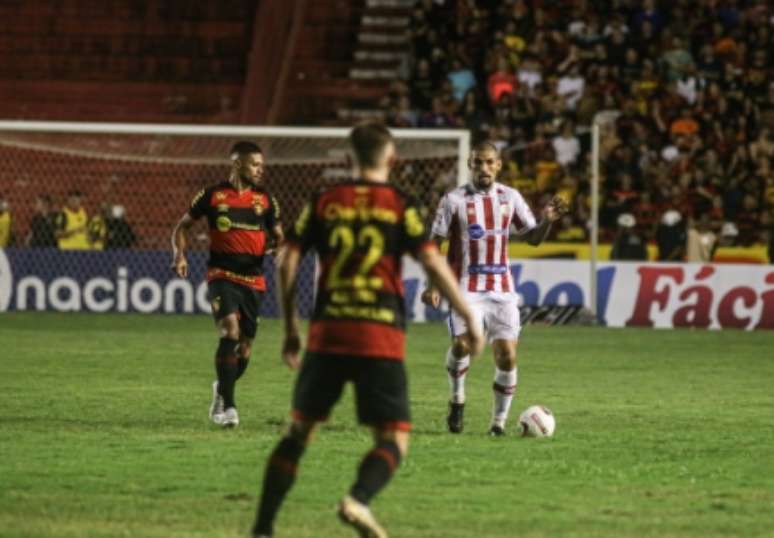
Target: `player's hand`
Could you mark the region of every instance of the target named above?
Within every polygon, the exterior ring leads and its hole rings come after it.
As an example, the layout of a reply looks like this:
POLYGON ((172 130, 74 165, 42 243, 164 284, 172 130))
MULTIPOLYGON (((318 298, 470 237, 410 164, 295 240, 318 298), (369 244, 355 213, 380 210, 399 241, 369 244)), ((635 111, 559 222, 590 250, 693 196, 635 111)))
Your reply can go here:
POLYGON ((281 358, 286 365, 293 370, 297 370, 300 365, 300 359, 301 341, 298 334, 290 334, 285 336, 282 347, 281 358))
POLYGON ((434 288, 429 288, 422 292, 421 297, 422 302, 427 305, 437 308, 440 306, 441 296, 438 290, 434 288))
POLYGON ((485 345, 484 335, 481 328, 473 321, 472 323, 468 322, 468 334, 470 346, 470 353, 471 357, 475 357, 481 354, 485 345))
POLYGON ((544 217, 551 222, 555 222, 568 212, 569 209, 567 204, 561 196, 554 196, 548 203, 544 209, 544 217))
POLYGON ((179 278, 188 278, 188 266, 187 259, 183 256, 176 256, 172 264, 172 268, 179 278))

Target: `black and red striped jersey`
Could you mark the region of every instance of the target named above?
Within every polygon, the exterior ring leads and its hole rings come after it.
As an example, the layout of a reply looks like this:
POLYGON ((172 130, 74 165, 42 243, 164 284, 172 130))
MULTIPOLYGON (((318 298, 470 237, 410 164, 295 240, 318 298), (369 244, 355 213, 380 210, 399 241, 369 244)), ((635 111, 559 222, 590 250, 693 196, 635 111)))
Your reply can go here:
POLYGON ((202 190, 194 197, 188 214, 195 219, 206 217, 209 226, 210 248, 210 257, 208 263, 208 280, 225 279, 262 291, 266 289, 263 273, 263 257, 266 253, 268 240, 273 229, 280 221, 280 210, 275 198, 260 186, 239 192, 231 183, 226 181, 202 190))
POLYGON ((402 255, 407 252, 415 256, 424 248, 436 248, 429 239, 423 220, 423 211, 412 199, 390 184, 359 180, 336 184, 314 195, 302 211, 287 239, 288 243, 306 251, 315 250, 320 261, 316 296, 307 345, 308 351, 343 355, 403 360, 405 352, 405 311, 401 264, 402 255))

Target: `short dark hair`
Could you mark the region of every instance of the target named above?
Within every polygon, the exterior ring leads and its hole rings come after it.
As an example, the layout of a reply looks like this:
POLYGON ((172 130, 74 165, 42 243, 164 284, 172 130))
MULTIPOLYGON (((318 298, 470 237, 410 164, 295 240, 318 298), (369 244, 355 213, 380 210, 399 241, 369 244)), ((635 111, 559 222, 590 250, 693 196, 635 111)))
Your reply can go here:
POLYGON ((367 168, 371 168, 377 166, 380 157, 386 146, 393 141, 392 135, 387 127, 382 124, 373 122, 367 122, 356 125, 349 134, 349 140, 358 164, 362 167, 367 168))
POLYGON ((232 145, 230 152, 230 156, 233 158, 241 157, 250 154, 256 153, 263 154, 263 152, 259 145, 253 142, 247 141, 239 141, 232 145))
POLYGON ((70 190, 68 193, 68 197, 76 197, 80 198, 84 196, 83 195, 81 191, 77 190, 70 190))
POLYGON ((489 150, 494 151, 499 158, 500 152, 495 143, 491 140, 485 139, 478 142, 474 144, 472 148, 471 147, 472 152, 479 152, 489 150))

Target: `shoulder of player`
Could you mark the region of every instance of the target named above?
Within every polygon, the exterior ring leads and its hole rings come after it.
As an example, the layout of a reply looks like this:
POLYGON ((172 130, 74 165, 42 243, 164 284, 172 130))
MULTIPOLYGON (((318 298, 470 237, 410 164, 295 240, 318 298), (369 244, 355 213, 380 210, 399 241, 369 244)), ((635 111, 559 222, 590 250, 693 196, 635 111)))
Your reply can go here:
POLYGON ((507 196, 511 198, 518 199, 523 199, 523 195, 516 189, 507 185, 499 183, 495 183, 495 190, 496 194, 501 195, 507 196))

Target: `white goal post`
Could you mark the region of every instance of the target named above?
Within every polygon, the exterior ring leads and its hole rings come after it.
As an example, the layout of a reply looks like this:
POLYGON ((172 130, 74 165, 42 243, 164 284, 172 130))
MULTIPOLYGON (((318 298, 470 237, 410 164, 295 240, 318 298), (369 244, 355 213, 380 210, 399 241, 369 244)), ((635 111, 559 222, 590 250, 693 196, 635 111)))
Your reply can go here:
POLYGON ((620 114, 618 110, 605 110, 595 114, 592 124, 591 197, 591 222, 590 239, 591 243, 590 262, 590 310, 596 319, 597 313, 597 274, 598 252, 599 218, 599 195, 600 173, 600 151, 601 127, 609 125, 617 119, 620 114))

